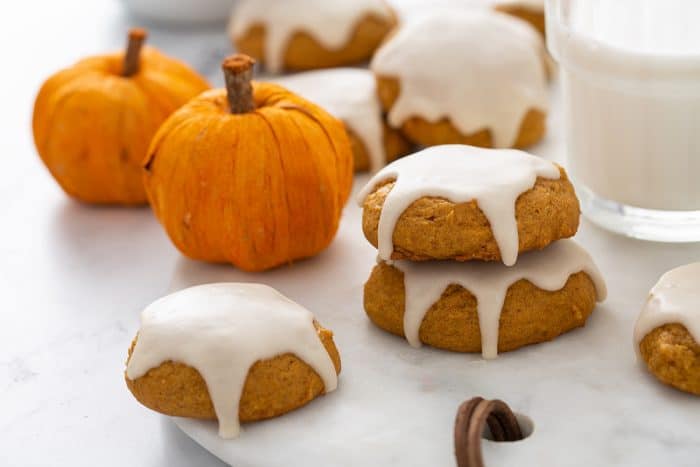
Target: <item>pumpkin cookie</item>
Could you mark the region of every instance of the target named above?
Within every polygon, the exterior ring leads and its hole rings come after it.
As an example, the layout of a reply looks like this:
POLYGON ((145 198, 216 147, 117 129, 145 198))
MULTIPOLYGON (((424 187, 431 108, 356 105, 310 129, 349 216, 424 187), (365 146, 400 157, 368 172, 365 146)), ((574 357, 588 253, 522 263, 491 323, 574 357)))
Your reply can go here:
POLYGON ((275 84, 251 82, 253 60, 243 55, 235 55, 223 62, 228 89, 211 90, 190 101, 168 119, 153 139, 145 165, 144 183, 154 212, 178 249, 188 257, 213 262, 229 262, 244 270, 260 271, 315 255, 327 247, 335 236, 343 209, 351 191, 353 158, 350 144, 342 123, 316 105, 275 84))
POLYGON ((278 78, 274 81, 320 106, 344 122, 353 150, 355 171, 378 170, 388 163, 409 152, 411 147, 400 132, 389 127, 384 121, 376 90, 376 83, 372 74, 368 70, 352 68, 340 68, 336 69, 315 71, 278 78))
POLYGON ((531 146, 541 140, 545 133, 548 104, 547 74, 543 41, 530 27, 519 20, 491 10, 441 11, 417 18, 402 25, 377 52, 370 66, 377 78, 379 95, 391 126, 400 129, 413 142, 425 146, 453 143, 502 148, 531 146), (465 50, 457 55, 454 50, 465 50))
POLYGON ((269 71, 276 73, 284 69, 301 70, 342 66, 368 60, 384 38, 396 24, 396 17, 384 0, 286 0, 283 5, 278 0, 240 0, 234 11, 229 28, 229 34, 237 49, 263 62, 269 71))
POLYGON ((516 17, 529 23, 544 37, 546 32, 545 21, 544 0, 501 0, 497 2, 496 9, 502 12, 516 17))
POLYGON ((635 327, 635 345, 641 358, 651 373, 662 382, 685 392, 700 395, 700 291, 697 286, 700 281, 700 263, 694 263, 666 272, 652 290, 635 327))
POLYGON ((148 145, 159 127, 172 113, 189 100, 210 87, 205 79, 181 62, 164 55, 154 48, 142 47, 147 33, 141 29, 132 29, 126 51, 86 58, 72 66, 53 75, 43 84, 35 101, 33 116, 33 131, 36 148, 42 160, 52 175, 67 194, 86 203, 128 205, 145 204, 147 199, 142 180, 142 162, 147 153, 148 145))
POLYGON ((381 262, 375 267, 364 289, 364 304, 367 315, 374 324, 391 333, 406 337, 411 346, 419 346, 423 343, 436 347, 459 352, 482 352, 485 358, 494 358, 498 351, 510 351, 526 345, 547 341, 584 324, 595 307, 596 299, 603 300, 606 294, 605 284, 590 256, 572 240, 562 240, 542 251, 523 255, 515 266, 508 267, 495 263, 422 262, 397 261, 391 265, 381 262))
POLYGON ((335 389, 340 368, 340 358, 329 331, 319 326, 310 312, 267 286, 259 284, 220 283, 192 287, 159 299, 143 311, 141 328, 130 349, 125 376, 128 388, 143 405, 166 415, 205 419, 218 419, 220 437, 231 438, 238 436, 241 422, 248 422, 275 417, 300 407, 317 397, 335 389))
POLYGON ((440 259, 502 261, 508 265, 514 264, 519 252, 541 249, 556 240, 573 236, 577 231, 580 213, 578 199, 564 169, 552 163, 520 151, 483 149, 469 146, 448 145, 433 147, 395 161, 373 177, 359 194, 358 201, 363 208, 363 231, 369 242, 379 249, 379 255, 383 260, 400 259, 419 260, 440 259))

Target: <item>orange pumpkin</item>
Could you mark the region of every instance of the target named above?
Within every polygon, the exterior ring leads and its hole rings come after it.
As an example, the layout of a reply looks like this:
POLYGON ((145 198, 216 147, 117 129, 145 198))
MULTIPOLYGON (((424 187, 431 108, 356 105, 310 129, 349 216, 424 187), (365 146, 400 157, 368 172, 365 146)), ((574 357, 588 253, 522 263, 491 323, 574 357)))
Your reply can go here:
POLYGON ((142 166, 151 138, 165 119, 188 100, 211 87, 204 79, 184 64, 166 56, 152 48, 142 47, 146 34, 143 29, 130 30, 127 52, 90 57, 50 77, 43 85, 36 99, 33 118, 34 139, 39 154, 51 173, 66 193, 85 202, 117 204, 144 204, 147 200, 142 181, 142 166))
POLYGON ((166 121, 153 139, 145 169, 145 184, 151 206, 175 245, 188 257, 213 262, 230 262, 244 270, 260 271, 316 254, 329 245, 337 230, 342 209, 351 191, 353 158, 349 141, 342 123, 317 106, 275 84, 251 82, 254 60, 244 55, 234 55, 223 62, 227 88, 208 91, 187 103, 166 121))

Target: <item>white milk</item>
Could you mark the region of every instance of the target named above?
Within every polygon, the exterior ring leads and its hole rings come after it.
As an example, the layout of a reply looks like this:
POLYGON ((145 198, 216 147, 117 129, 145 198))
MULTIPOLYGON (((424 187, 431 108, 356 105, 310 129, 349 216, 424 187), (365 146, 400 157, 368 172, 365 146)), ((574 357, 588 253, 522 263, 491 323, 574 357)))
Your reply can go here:
POLYGON ((548 46, 562 66, 562 80, 565 102, 569 167, 575 181, 600 197, 623 205, 650 210, 675 211, 700 211, 700 184, 697 180, 700 169, 700 30, 697 26, 700 19, 700 3, 695 0, 547 0, 548 46))

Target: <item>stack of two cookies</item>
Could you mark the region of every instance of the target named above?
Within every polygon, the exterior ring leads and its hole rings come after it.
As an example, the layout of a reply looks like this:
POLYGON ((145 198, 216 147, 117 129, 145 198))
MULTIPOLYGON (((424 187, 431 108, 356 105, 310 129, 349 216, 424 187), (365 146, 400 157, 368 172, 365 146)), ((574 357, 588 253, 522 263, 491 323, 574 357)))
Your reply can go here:
POLYGON ((548 340, 584 324, 598 300, 605 298, 605 284, 589 254, 573 240, 564 240, 576 233, 579 221, 579 202, 563 167, 520 151, 481 149, 469 146, 449 145, 433 147, 394 162, 375 175, 360 194, 359 201, 363 209, 363 228, 366 239, 379 250, 378 262, 365 286, 364 307, 371 321, 388 332, 405 337, 412 346, 424 344, 459 352, 481 352, 485 358, 494 358, 497 353, 548 340))

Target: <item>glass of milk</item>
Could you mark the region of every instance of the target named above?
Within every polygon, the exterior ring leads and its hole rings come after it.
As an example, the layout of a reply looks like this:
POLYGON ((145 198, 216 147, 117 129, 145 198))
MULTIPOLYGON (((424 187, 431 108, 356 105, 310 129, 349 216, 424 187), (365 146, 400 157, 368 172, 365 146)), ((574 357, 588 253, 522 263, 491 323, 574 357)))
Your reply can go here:
POLYGON ((568 165, 580 196, 584 214, 592 221, 610 230, 639 238, 670 242, 700 241, 700 0, 546 0, 548 48, 560 64, 565 110, 568 165))

